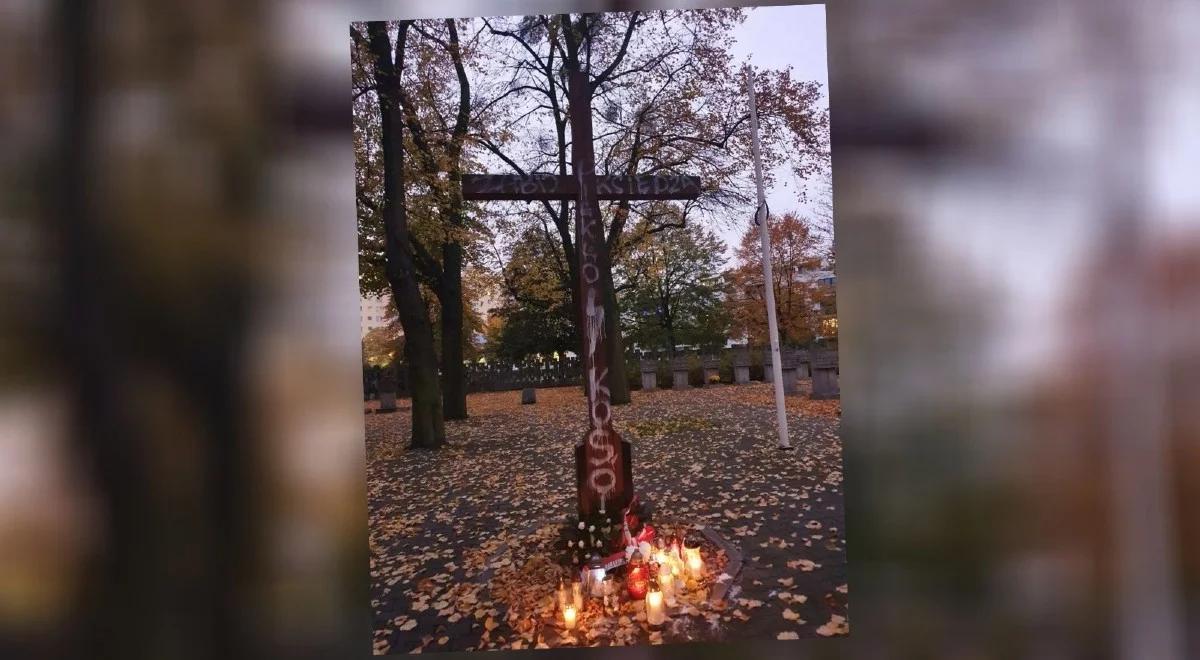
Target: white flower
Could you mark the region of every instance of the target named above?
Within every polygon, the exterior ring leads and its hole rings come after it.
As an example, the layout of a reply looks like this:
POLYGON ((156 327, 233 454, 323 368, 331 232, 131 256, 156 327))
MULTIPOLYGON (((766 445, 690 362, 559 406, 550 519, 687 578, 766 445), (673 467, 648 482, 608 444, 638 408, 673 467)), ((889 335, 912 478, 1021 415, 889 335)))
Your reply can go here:
POLYGON ((581 540, 578 544, 581 549, 585 547, 585 542, 581 540))
POLYGON ((588 531, 590 532, 594 532, 596 528, 595 529, 595 525, 592 525, 588 527, 588 531))
POLYGON ((578 528, 581 530, 585 529, 585 523, 581 521, 582 522, 579 522, 578 528))

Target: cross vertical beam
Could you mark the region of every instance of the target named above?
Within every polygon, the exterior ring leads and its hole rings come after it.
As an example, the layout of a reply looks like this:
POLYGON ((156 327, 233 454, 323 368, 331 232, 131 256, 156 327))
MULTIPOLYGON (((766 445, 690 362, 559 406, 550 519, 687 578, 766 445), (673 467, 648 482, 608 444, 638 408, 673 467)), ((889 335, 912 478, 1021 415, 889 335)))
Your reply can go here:
POLYGON ((464 175, 461 189, 465 200, 576 200, 576 246, 579 262, 576 290, 579 309, 578 317, 588 414, 588 431, 575 445, 578 512, 584 517, 604 509, 616 514, 628 506, 633 497, 631 446, 612 429, 609 381, 609 338, 605 337, 605 318, 603 276, 611 264, 598 200, 695 200, 702 194, 700 178, 679 173, 623 176, 595 174, 590 81, 585 71, 568 72, 568 116, 572 138, 571 175, 533 173, 464 175))
POLYGON ((589 430, 575 448, 579 511, 583 516, 603 509, 618 512, 628 505, 633 495, 632 480, 631 446, 612 429, 609 381, 609 344, 604 332, 604 293, 600 279, 609 259, 596 187, 589 80, 586 72, 575 70, 568 73, 569 116, 572 142, 572 170, 578 184, 576 216, 576 237, 579 266, 579 295, 583 367, 587 393, 589 430))

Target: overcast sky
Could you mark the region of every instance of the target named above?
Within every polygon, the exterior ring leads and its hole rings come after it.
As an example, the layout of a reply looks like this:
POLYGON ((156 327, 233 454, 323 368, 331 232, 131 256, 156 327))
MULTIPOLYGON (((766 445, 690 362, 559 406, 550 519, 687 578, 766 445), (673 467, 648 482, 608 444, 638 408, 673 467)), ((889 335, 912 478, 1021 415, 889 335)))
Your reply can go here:
MULTIPOLYGON (((829 101, 826 44, 825 5, 796 5, 790 6, 755 8, 748 12, 748 19, 733 32, 737 41, 732 50, 738 60, 748 60, 758 69, 782 69, 792 65, 796 79, 817 81, 822 87, 821 105, 827 109, 829 101)), ((807 206, 801 205, 797 198, 797 185, 802 184, 795 179, 785 164, 776 169, 777 186, 768 190, 767 200, 773 217, 788 211, 808 211, 807 206)), ((719 232, 730 248, 726 253, 730 255, 746 225, 742 225, 719 232)), ((810 194, 816 193, 810 187, 810 194)))

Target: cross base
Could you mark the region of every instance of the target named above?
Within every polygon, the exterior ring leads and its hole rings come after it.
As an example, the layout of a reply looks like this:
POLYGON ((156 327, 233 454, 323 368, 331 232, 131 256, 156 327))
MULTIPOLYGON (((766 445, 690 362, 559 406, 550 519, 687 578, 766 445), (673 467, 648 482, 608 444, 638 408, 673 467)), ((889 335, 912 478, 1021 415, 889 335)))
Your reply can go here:
POLYGON ((591 515, 600 511, 602 505, 605 511, 618 516, 629 504, 633 497, 632 476, 632 446, 630 442, 622 438, 617 437, 621 451, 621 464, 622 478, 619 483, 623 486, 620 490, 611 492, 602 504, 599 498, 587 487, 588 469, 586 453, 586 444, 580 444, 575 447, 575 456, 578 511, 581 517, 591 515))

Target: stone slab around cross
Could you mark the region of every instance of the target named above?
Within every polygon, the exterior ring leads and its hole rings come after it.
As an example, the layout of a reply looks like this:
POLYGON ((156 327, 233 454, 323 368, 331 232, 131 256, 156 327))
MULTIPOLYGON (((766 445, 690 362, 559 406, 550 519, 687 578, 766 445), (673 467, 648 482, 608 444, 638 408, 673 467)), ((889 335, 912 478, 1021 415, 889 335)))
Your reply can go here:
MULTIPOLYGON (((521 175, 484 175, 463 175, 463 198, 469 200, 575 200, 580 194, 578 178, 572 175, 537 174, 521 175)), ((699 196, 701 183, 699 177, 684 175, 655 175, 627 176, 602 175, 594 177, 596 198, 608 200, 692 200, 699 196)))

